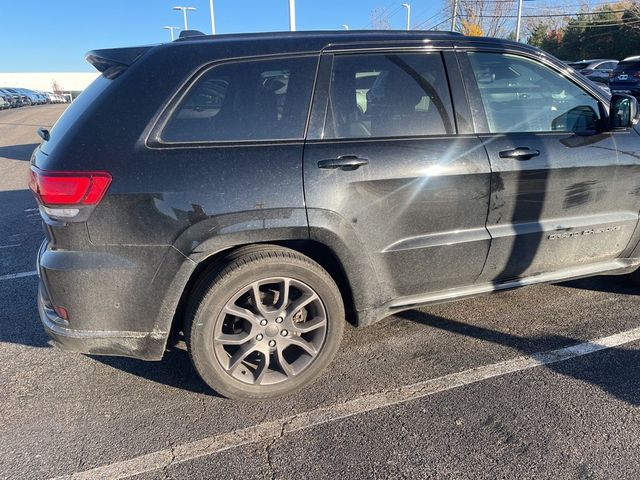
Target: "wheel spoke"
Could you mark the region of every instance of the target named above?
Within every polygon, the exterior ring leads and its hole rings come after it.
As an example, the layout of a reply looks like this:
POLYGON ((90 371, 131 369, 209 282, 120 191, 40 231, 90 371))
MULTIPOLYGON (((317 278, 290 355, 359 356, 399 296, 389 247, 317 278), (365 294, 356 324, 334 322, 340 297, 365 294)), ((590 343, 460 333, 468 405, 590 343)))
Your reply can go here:
POLYGON ((291 280, 288 278, 284 278, 280 283, 280 287, 278 303, 277 308, 280 309, 286 306, 289 302, 289 296, 291 280))
POLYGON ((247 342, 240 347, 229 359, 227 371, 233 372, 246 358, 249 355, 258 348, 256 343, 247 342))
POLYGON ((278 363, 282 371, 287 377, 291 377, 295 375, 293 368, 287 361, 284 357, 282 348, 278 347, 276 350, 278 363))
POLYGON ((261 384, 263 380, 265 375, 269 369, 271 360, 271 356, 269 352, 265 353, 262 353, 262 357, 264 358, 264 361, 257 376, 255 380, 255 384, 261 384))
POLYGON ((224 312, 247 320, 253 324, 258 325, 260 320, 259 316, 247 309, 243 308, 229 302, 224 308, 224 312))
POLYGON ((254 282, 251 286, 251 293, 253 300, 254 305, 257 312, 264 316, 267 314, 267 310, 265 306, 262 301, 259 288, 260 284, 258 282, 254 282))
POLYGON ((240 345, 248 341, 250 337, 248 332, 244 332, 239 334, 218 334, 215 339, 215 341, 221 344, 226 345, 240 345))
POLYGON ((318 316, 310 320, 303 322, 295 324, 295 328, 302 333, 307 333, 322 327, 326 326, 326 318, 322 316, 318 316))
POLYGON ((301 297, 295 300, 292 304, 287 307, 286 311, 287 316, 291 316, 304 307, 318 298, 318 296, 314 293, 304 293, 301 297))
POLYGON ((309 355, 314 356, 318 353, 314 345, 309 342, 301 337, 290 337, 286 340, 288 344, 287 346, 291 346, 294 345, 299 347, 308 353, 309 355))

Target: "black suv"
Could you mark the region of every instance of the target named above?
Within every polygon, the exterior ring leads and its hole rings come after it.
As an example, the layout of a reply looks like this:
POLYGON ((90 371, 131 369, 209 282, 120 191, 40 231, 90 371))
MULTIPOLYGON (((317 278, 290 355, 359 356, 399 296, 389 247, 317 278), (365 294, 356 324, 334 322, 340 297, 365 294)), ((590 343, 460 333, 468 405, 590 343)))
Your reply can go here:
POLYGON ((583 77, 537 49, 518 43, 439 32, 347 32, 280 33, 191 37, 160 46, 90 51, 87 59, 103 74, 68 108, 50 132, 40 129, 43 141, 32 157, 30 185, 40 206, 47 237, 38 254, 40 316, 48 333, 64 350, 160 360, 169 340, 183 334, 195 368, 211 387, 228 397, 257 399, 284 394, 309 382, 329 364, 339 345, 346 318, 363 327, 401 310, 532 284, 602 274, 631 273, 639 266, 640 144, 637 100, 625 95, 609 97, 583 77))
POLYGON ((612 93, 625 93, 640 97, 640 57, 629 57, 620 62, 610 74, 609 87, 612 93))

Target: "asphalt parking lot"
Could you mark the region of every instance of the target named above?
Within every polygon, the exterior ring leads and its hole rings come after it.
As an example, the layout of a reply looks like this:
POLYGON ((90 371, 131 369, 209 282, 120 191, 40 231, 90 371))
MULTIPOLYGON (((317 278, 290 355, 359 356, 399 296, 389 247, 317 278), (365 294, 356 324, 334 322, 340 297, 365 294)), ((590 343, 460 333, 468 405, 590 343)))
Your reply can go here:
POLYGON ((203 384, 192 369, 187 354, 179 347, 168 352, 162 362, 150 363, 129 359, 68 354, 50 346, 40 325, 36 309, 35 253, 43 237, 37 208, 26 185, 29 155, 38 142, 35 128, 53 124, 64 104, 0 111, 0 478, 242 478, 637 478, 640 474, 640 296, 622 277, 599 277, 550 286, 541 286, 406 312, 363 330, 348 328, 336 361, 312 386, 293 396, 261 403, 234 402, 220 398, 203 384))

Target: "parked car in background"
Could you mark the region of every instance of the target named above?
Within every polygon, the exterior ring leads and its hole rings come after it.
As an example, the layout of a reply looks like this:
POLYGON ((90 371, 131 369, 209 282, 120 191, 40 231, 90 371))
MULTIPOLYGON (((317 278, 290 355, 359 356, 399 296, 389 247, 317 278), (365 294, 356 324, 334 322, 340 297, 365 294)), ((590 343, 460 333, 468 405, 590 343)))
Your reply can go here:
POLYGON ((12 87, 16 90, 27 97, 29 99, 30 105, 38 105, 41 101, 36 93, 30 90, 24 88, 12 87))
POLYGON ((625 93, 640 97, 640 55, 626 58, 620 62, 618 64, 615 69, 611 72, 609 82, 609 87, 612 93, 625 93))
POLYGON ((2 110, 6 109, 11 108, 11 104, 4 96, 0 95, 0 109, 2 110))
POLYGON ((32 102, 29 96, 22 92, 18 89, 9 87, 4 87, 4 89, 14 94, 19 96, 19 105, 17 106, 28 106, 32 105, 32 102))
POLYGON ((610 74, 616 67, 619 61, 612 59, 592 59, 588 60, 584 60, 577 62, 571 62, 567 64, 591 80, 599 83, 608 84, 610 74))
POLYGON ((37 94, 41 100, 41 104, 46 104, 50 103, 50 101, 48 95, 44 92, 40 91, 36 91, 37 94))
POLYGON ((0 102, 0 108, 13 108, 25 106, 37 105, 67 103, 68 100, 66 96, 58 93, 48 92, 19 87, 0 87, 0 99, 4 100, 0 102), (3 104, 7 101, 8 107, 3 104))
POLYGON ((38 104, 45 104, 49 103, 48 98, 44 93, 45 92, 37 91, 33 91, 35 94, 38 100, 38 104))
POLYGON ((0 88, 0 96, 1 96, 9 103, 11 108, 15 108, 21 106, 22 106, 22 101, 21 103, 20 95, 16 93, 13 93, 3 88, 0 88))

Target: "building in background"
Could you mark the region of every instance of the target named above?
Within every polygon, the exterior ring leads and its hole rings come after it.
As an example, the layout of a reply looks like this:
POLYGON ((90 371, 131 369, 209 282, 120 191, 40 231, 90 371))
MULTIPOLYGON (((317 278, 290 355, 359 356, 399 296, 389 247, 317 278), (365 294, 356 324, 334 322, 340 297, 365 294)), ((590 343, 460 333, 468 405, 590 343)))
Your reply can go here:
POLYGON ((0 87, 15 87, 66 94, 74 98, 88 86, 99 74, 99 72, 42 72, 6 73, 0 72, 0 87))

